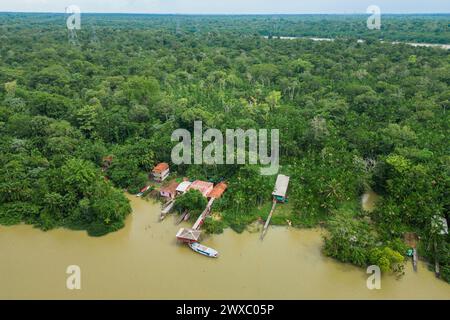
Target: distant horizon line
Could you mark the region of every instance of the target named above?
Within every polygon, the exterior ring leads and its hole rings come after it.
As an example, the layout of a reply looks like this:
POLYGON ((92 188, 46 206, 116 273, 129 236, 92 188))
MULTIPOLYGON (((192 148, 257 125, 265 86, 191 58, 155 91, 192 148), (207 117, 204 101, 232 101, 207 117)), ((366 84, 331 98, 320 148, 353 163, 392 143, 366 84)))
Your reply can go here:
MULTIPOLYGON (((81 14, 112 14, 121 15, 119 14, 128 15, 171 15, 200 16, 204 15, 219 16, 249 16, 282 15, 286 16, 301 15, 371 15, 372 13, 359 12, 349 13, 344 12, 338 13, 327 13, 323 12, 307 13, 244 13, 173 13, 167 12, 167 13, 135 12, 81 12, 81 14)), ((380 15, 450 15, 450 12, 411 12, 399 13, 387 12, 380 15)), ((66 12, 56 11, 0 11, 0 14, 10 13, 25 14, 67 14, 66 12)))

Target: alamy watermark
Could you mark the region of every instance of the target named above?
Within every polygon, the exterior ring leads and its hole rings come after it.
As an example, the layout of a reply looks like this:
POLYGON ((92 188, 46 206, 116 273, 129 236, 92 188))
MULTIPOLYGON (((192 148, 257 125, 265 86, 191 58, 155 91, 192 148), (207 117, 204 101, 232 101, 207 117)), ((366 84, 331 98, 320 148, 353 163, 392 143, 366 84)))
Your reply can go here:
POLYGON ((250 129, 246 130, 240 129, 226 129, 225 138, 220 130, 211 128, 203 132, 203 125, 202 121, 194 121, 194 135, 193 140, 190 132, 185 129, 178 129, 173 132, 171 137, 172 141, 180 142, 172 149, 171 158, 172 162, 177 165, 184 164, 259 164, 263 166, 260 170, 261 175, 274 175, 278 173, 279 165, 279 129, 270 129, 270 144, 268 138, 269 130, 265 129, 250 129), (203 149, 204 142, 210 143, 203 149), (270 147, 270 156, 268 153, 270 147))
POLYGON ((71 5, 65 8, 65 10, 66 14, 70 14, 66 21, 67 28, 70 30, 75 30, 73 29, 80 30, 81 28, 81 11, 79 7, 75 5, 71 5))
POLYGON ((66 285, 67 289, 72 290, 80 290, 81 288, 81 268, 77 265, 69 265, 66 270, 66 273, 70 275, 67 279, 66 281, 66 285))
POLYGON ((371 274, 368 278, 366 282, 366 285, 369 290, 377 289, 377 290, 381 289, 381 271, 378 265, 372 265, 367 268, 367 274, 371 274))
POLYGON ((371 30, 380 30, 381 28, 381 8, 375 5, 372 5, 368 7, 366 11, 369 14, 373 14, 368 18, 367 23, 367 28, 371 30))
POLYGON ((66 25, 68 30, 69 42, 76 45, 78 44, 78 40, 76 30, 80 30, 81 28, 81 12, 80 7, 79 7, 75 5, 71 5, 65 9, 66 14, 70 14, 69 15, 66 21, 66 25))

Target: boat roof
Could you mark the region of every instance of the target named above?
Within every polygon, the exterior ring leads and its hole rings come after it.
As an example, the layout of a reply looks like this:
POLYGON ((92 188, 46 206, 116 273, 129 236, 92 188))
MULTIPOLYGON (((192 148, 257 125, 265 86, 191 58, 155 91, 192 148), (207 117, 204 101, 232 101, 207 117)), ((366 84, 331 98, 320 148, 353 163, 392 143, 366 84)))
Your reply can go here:
POLYGON ((217 250, 214 249, 203 245, 197 242, 191 243, 191 245, 194 248, 196 248, 205 252, 213 254, 218 254, 217 250))
POLYGON ((272 195, 277 196, 285 197, 286 195, 287 190, 290 178, 287 176, 279 174, 277 177, 277 178, 274 190, 272 194, 272 195))

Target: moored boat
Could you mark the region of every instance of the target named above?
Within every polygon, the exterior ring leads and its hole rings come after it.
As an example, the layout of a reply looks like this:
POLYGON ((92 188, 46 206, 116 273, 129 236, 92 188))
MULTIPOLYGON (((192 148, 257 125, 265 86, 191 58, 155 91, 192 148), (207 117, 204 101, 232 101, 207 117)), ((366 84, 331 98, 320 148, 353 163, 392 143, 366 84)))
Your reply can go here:
POLYGON ((188 244, 191 249, 196 252, 209 257, 217 258, 219 255, 219 253, 215 250, 213 249, 200 244, 201 243, 195 242, 193 242, 188 244))
POLYGON ((152 186, 147 186, 143 188, 142 188, 138 194, 135 195, 138 197, 142 197, 146 192, 150 191, 151 188, 152 190, 152 186))

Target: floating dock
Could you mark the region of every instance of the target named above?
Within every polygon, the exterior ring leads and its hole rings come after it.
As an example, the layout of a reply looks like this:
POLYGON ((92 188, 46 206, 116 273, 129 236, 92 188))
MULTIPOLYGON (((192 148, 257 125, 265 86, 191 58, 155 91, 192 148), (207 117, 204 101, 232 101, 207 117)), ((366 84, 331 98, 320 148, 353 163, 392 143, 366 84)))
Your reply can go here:
POLYGON ((180 228, 176 235, 177 239, 188 244, 192 242, 196 242, 199 240, 201 233, 201 231, 188 228, 180 228))

